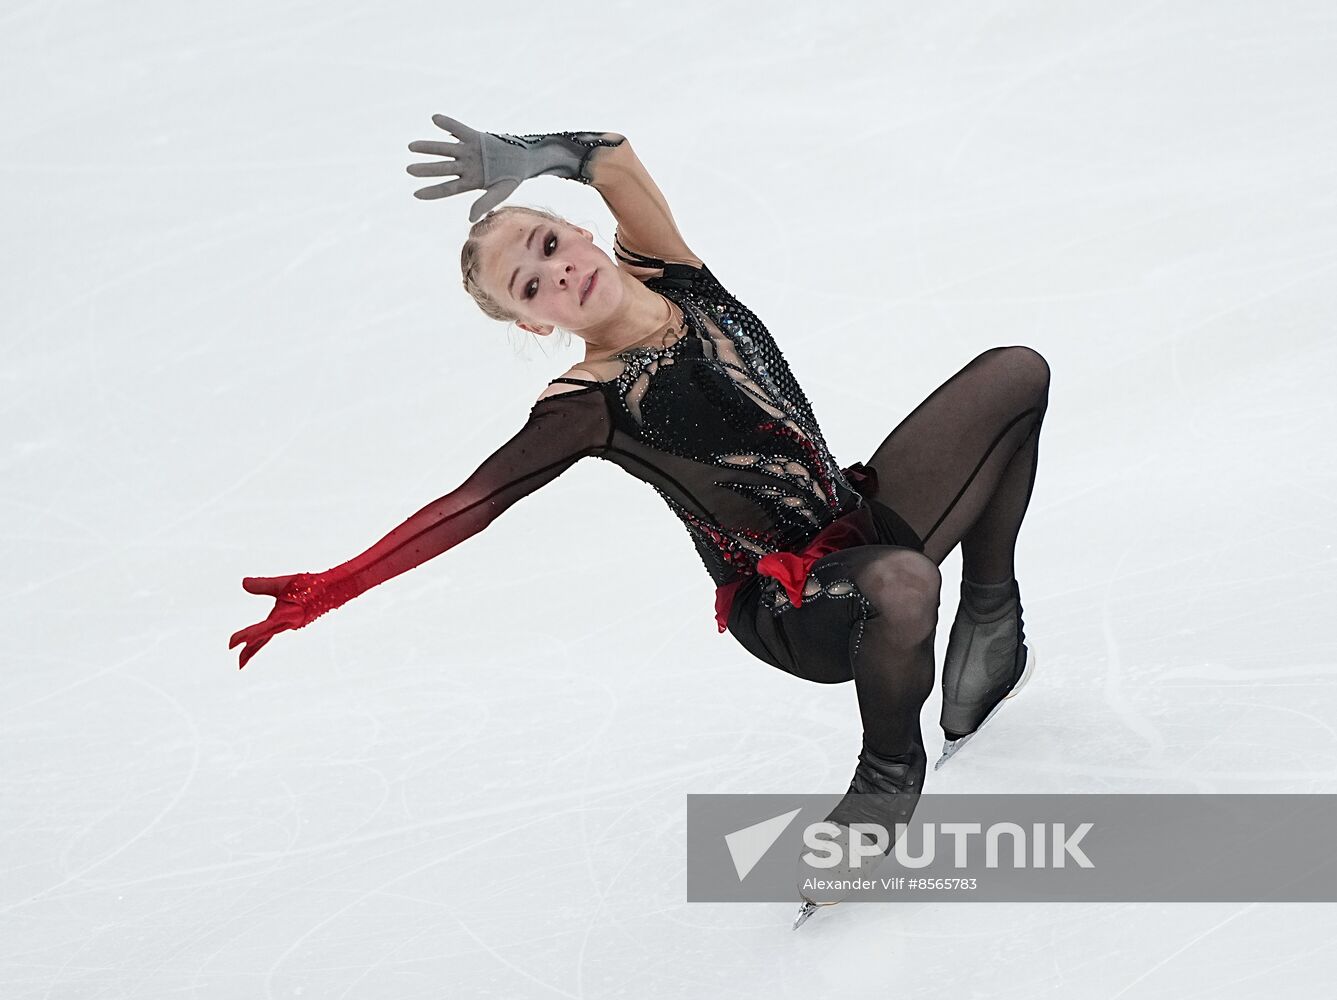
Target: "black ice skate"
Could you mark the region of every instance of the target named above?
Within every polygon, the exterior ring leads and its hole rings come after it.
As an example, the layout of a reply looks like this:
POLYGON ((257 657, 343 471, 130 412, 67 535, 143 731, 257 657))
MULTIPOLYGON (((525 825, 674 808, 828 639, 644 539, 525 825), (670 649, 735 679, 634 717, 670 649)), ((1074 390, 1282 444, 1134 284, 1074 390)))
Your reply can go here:
MULTIPOLYGON (((825 819, 841 827, 841 834, 836 840, 841 846, 847 867, 825 873, 833 878, 849 877, 860 872, 848 870, 849 846, 853 833, 849 824, 866 823, 879 825, 887 831, 888 842, 882 853, 884 859, 894 847, 898 823, 909 823, 921 794, 927 766, 926 751, 917 742, 912 752, 894 757, 883 757, 864 747, 847 793, 825 819)), ((799 894, 804 901, 793 923, 794 930, 806 922, 819 907, 835 905, 848 893, 838 891, 825 895, 815 892, 805 892, 800 882, 799 894)), ((866 874, 881 862, 870 858, 861 871, 866 874)))
POLYGON ((943 696, 941 726, 946 737, 942 755, 935 765, 936 771, 974 736, 1029 679, 1035 667, 1035 655, 1026 644, 1019 591, 1013 580, 1013 595, 1002 607, 985 615, 975 612, 968 602, 966 584, 962 583, 962 595, 945 654, 942 683, 943 696))

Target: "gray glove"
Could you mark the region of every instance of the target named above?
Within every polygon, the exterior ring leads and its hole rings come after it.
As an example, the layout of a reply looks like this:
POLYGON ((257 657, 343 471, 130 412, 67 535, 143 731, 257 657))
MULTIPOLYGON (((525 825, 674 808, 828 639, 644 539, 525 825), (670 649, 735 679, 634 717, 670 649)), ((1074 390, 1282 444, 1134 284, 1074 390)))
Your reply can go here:
POLYGON ((420 140, 408 144, 409 151, 448 157, 445 162, 414 163, 408 166, 408 173, 417 177, 455 176, 459 178, 414 191, 415 198, 427 200, 445 197, 466 191, 484 189, 485 193, 470 208, 469 221, 474 222, 508 197, 523 180, 540 175, 554 175, 588 184, 587 163, 595 148, 620 146, 626 138, 615 133, 569 132, 517 136, 479 132, 451 118, 439 114, 433 116, 433 123, 461 140, 455 143, 420 140))

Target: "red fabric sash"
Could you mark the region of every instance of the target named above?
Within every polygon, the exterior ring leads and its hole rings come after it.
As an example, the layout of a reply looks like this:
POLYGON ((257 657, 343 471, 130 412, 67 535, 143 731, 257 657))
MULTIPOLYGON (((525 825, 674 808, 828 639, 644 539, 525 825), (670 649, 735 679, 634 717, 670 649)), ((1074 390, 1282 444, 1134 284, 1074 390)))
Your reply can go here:
MULTIPOLYGON (((860 508, 826 525, 799 553, 781 551, 765 555, 756 564, 757 573, 780 581, 793 607, 801 607, 804 587, 812 565, 821 558, 833 552, 874 541, 864 526, 868 523, 868 508, 860 508)), ((744 577, 716 589, 716 621, 720 633, 726 632, 729 617, 737 590, 750 578, 744 577)))
MULTIPOLYGON (((802 593, 812 565, 827 554, 857 545, 866 544, 873 540, 857 525, 868 523, 866 506, 837 519, 823 529, 798 553, 782 551, 765 555, 756 564, 756 573, 774 578, 780 582, 794 607, 802 606, 802 593)), ((736 592, 748 578, 744 577, 716 589, 716 619, 719 633, 725 632, 736 592)), ((842 471, 864 497, 875 496, 878 486, 875 470, 857 462, 842 471)))

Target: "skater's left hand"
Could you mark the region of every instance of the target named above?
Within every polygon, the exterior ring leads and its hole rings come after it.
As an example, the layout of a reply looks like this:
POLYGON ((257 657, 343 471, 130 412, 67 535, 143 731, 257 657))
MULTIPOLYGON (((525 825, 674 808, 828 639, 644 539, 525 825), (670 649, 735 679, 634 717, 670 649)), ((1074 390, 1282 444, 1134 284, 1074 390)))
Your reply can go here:
POLYGON ((441 161, 411 164, 407 168, 409 174, 418 177, 448 176, 457 178, 418 189, 413 195, 422 200, 434 200, 473 190, 485 191, 470 207, 469 220, 473 224, 510 196, 523 180, 546 175, 591 182, 584 170, 594 147, 620 144, 626 137, 616 133, 545 133, 517 136, 506 133, 481 132, 445 115, 432 116, 433 124, 459 139, 453 143, 419 139, 409 144, 409 151, 443 157, 441 161))
POLYGON ((472 224, 508 197, 528 175, 524 167, 524 149, 513 149, 495 135, 473 129, 452 118, 437 114, 432 116, 433 124, 459 139, 455 144, 420 139, 409 144, 409 151, 446 157, 444 161, 411 164, 407 169, 411 175, 420 177, 453 176, 458 178, 419 189, 413 195, 422 200, 431 200, 473 190, 485 190, 484 194, 473 203, 468 219, 472 224))
POLYGON ((306 613, 302 605, 282 595, 289 584, 305 574, 296 574, 276 577, 244 577, 241 584, 247 592, 263 596, 273 596, 276 600, 275 606, 265 620, 235 632, 230 639, 228 648, 231 649, 240 644, 245 643, 239 659, 239 669, 244 668, 246 664, 273 636, 282 631, 299 628, 307 622, 306 613))

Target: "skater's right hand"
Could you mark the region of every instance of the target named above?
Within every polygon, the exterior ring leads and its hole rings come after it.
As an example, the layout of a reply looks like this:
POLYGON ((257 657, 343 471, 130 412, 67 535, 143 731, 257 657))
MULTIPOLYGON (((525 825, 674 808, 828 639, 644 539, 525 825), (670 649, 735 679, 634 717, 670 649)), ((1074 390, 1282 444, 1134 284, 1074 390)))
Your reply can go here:
POLYGON ((276 603, 266 619, 236 632, 230 638, 228 649, 244 643, 239 662, 239 670, 276 634, 282 631, 300 628, 307 623, 307 614, 302 604, 295 597, 310 578, 309 573, 274 577, 245 577, 242 581, 243 589, 252 594, 275 597, 276 603))

